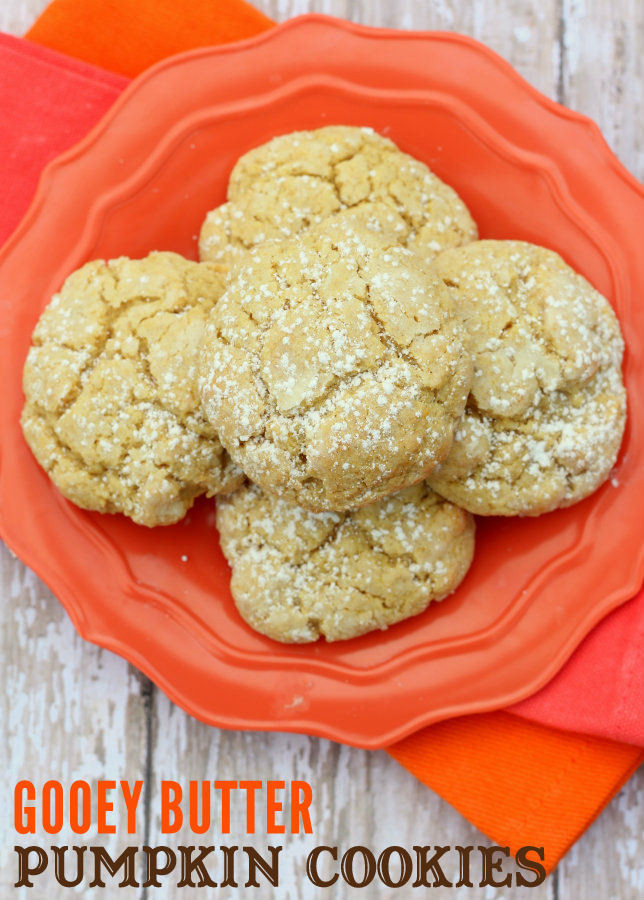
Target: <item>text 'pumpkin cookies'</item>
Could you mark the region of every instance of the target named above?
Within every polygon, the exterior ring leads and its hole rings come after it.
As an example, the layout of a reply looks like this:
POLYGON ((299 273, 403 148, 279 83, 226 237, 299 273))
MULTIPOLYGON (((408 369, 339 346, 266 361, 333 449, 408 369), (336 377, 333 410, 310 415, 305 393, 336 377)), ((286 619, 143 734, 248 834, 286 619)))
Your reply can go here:
POLYGON ((471 385, 471 361, 463 346, 461 330, 449 292, 414 253, 333 217, 289 242, 271 242, 253 252, 208 318, 201 360, 201 390, 204 409, 225 447, 249 477, 263 488, 313 510, 346 509, 361 505, 420 481, 447 455, 471 385))
POLYGON ((313 513, 261 491, 256 485, 247 485, 217 502, 217 520, 222 549, 233 570, 231 589, 240 614, 252 628, 281 642, 312 642, 323 636, 330 641, 347 639, 388 626, 423 612, 432 601, 440 600, 455 590, 468 571, 474 552, 474 517, 439 497, 424 482, 350 513, 313 513))
POLYGON ((626 399, 621 370, 623 342, 616 318, 607 300, 555 253, 538 246, 516 241, 481 241, 439 255, 434 267, 453 293, 466 327, 474 362, 473 389, 450 455, 430 478, 432 487, 445 497, 478 515, 536 515, 574 503, 591 494, 608 477, 617 457, 625 425, 626 399))
POLYGON ((373 228, 393 235, 398 242, 429 258, 439 251, 477 239, 477 228, 467 208, 456 192, 436 176, 425 164, 403 152, 390 140, 368 128, 329 126, 313 131, 302 131, 280 136, 250 151, 240 158, 231 173, 227 203, 209 212, 202 227, 199 244, 201 259, 227 264, 241 260, 247 251, 267 240, 289 238, 344 208, 370 220, 373 228))
POLYGON ((23 376, 26 400, 22 416, 23 432, 34 454, 61 492, 79 506, 103 512, 121 512, 143 525, 171 524, 181 519, 197 495, 234 489, 243 478, 223 449, 211 424, 201 415, 196 387, 197 356, 205 317, 223 291, 223 276, 217 267, 188 261, 174 253, 153 253, 143 260, 122 259, 90 262, 71 275, 43 313, 34 332, 23 376))

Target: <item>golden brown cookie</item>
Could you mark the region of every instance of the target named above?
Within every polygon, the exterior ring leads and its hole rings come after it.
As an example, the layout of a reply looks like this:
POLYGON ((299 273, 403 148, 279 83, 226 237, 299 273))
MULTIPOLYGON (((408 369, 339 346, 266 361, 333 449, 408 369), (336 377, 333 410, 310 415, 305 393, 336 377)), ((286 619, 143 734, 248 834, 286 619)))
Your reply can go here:
POLYGON ((26 400, 22 416, 23 432, 34 454, 61 492, 79 506, 103 512, 123 512, 141 525, 173 524, 183 516, 197 495, 235 489, 243 478, 223 449, 211 424, 201 415, 195 381, 197 358, 206 316, 223 292, 223 274, 218 266, 191 262, 174 253, 153 253, 143 260, 120 259, 89 262, 70 276, 42 314, 34 332, 22 379, 26 400))
POLYGON ((399 242, 429 258, 441 250, 475 240, 478 231, 466 207, 454 190, 443 182, 424 164, 398 149, 393 142, 370 129, 345 126, 329 126, 318 130, 297 132, 278 137, 250 151, 240 158, 231 174, 227 203, 209 213, 202 227, 200 239, 200 258, 229 265, 250 249, 270 239, 284 239, 296 234, 343 209, 358 211, 368 205, 371 209, 363 214, 375 230, 394 234, 399 242))
POLYGON ((616 460, 624 430, 626 402, 621 370, 623 343, 618 323, 608 301, 555 253, 538 246, 516 241, 482 241, 439 255, 434 268, 451 289, 464 319, 474 359, 474 379, 468 406, 449 456, 430 477, 431 486, 446 498, 480 515, 535 515, 582 500, 606 480, 616 460))
POLYGON ((280 642, 311 642, 323 637, 330 641, 348 639, 390 625, 423 612, 432 601, 441 600, 457 588, 469 568, 474 552, 474 520, 467 512, 441 499, 424 482, 351 513, 314 513, 292 505, 249 484, 217 501, 217 521, 223 551, 233 570, 231 588, 239 613, 252 628, 280 642))
POLYGON ((362 505, 421 480, 447 455, 471 385, 471 360, 463 348, 460 321, 455 317, 450 293, 413 252, 333 217, 288 242, 270 242, 252 253, 209 317, 201 358, 201 394, 205 412, 235 462, 260 486, 313 510, 344 509, 362 505))

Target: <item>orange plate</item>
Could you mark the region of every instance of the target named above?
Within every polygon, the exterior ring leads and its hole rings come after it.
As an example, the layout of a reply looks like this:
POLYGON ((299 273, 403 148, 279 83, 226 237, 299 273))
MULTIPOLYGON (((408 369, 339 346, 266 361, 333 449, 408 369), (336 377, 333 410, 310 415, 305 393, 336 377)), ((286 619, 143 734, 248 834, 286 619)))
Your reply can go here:
POLYGON ((225 727, 303 731, 366 747, 380 747, 440 718, 505 706, 537 690, 552 677, 595 622, 637 591, 644 575, 640 509, 644 499, 643 432, 644 196, 639 184, 620 166, 593 123, 545 99, 489 49, 461 35, 374 30, 319 16, 297 18, 249 42, 192 52, 163 62, 134 81, 91 135, 47 168, 30 211, 2 254, 0 276, 0 368, 4 397, 1 413, 0 524, 5 541, 53 588, 83 636, 124 656, 147 674, 179 705, 206 722, 225 727), (455 596, 389 631, 342 643, 288 648, 248 630, 236 613, 229 591, 229 571, 218 547, 213 503, 203 501, 176 527, 148 530, 120 517, 85 513, 63 500, 31 457, 19 430, 22 368, 36 318, 66 275, 89 259, 170 249, 195 257, 197 232, 206 211, 224 200, 227 177, 238 155, 277 134, 332 123, 371 125, 426 162, 463 195, 485 237, 526 239, 555 248, 615 304, 626 338, 630 413, 626 439, 614 478, 590 499, 574 507, 533 520, 480 520, 475 563, 455 596))

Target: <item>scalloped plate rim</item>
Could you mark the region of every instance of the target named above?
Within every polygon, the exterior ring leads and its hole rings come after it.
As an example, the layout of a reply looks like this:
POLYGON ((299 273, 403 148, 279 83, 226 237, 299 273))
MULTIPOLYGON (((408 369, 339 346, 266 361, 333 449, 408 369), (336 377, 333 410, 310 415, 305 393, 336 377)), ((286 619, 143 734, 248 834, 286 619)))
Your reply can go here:
MULTIPOLYGON (((131 197, 171 156, 177 144, 207 122, 228 119, 259 107, 268 108, 299 93, 318 88, 348 92, 375 102, 394 102, 397 98, 410 105, 430 102, 444 109, 452 116, 464 115, 466 126, 496 152, 545 177, 550 191, 563 213, 578 222, 589 233, 598 253, 602 254, 609 268, 614 269, 614 257, 604 252, 600 236, 592 233, 600 228, 573 198, 555 161, 542 154, 516 147, 494 129, 476 112, 443 91, 413 90, 402 91, 371 88, 340 78, 313 73, 286 82, 278 88, 191 113, 165 134, 163 142, 122 181, 94 198, 88 207, 82 247, 93 240, 107 212, 122 199, 131 197)), ((511 604, 492 622, 477 631, 401 650, 393 657, 369 667, 353 669, 342 663, 310 659, 308 670, 332 678, 347 677, 355 683, 394 673, 399 668, 420 658, 428 660, 444 653, 485 644, 505 633, 517 619, 521 618, 530 602, 520 598, 534 581, 548 579, 550 570, 574 558, 584 547, 584 533, 590 521, 589 516, 576 540, 557 553, 520 588, 511 604)), ((252 651, 240 651, 222 640, 188 611, 173 609, 171 595, 148 584, 137 582, 121 551, 101 529, 99 538, 93 525, 69 516, 71 527, 84 534, 98 547, 104 546, 103 557, 119 560, 118 582, 122 591, 149 605, 154 596, 171 619, 190 633, 189 622, 202 633, 201 643, 218 659, 241 668, 251 664, 252 651)), ((292 660, 278 655, 262 661, 268 666, 286 665, 289 670, 302 666, 303 660, 292 660)), ((602 238, 610 242, 610 236, 604 233, 602 238)))
MULTIPOLYGON (((340 28, 363 37, 406 39, 432 38, 465 44, 491 59, 526 90, 548 111, 583 126, 591 131, 594 139, 601 138, 605 160, 617 175, 643 196, 644 189, 614 156, 597 125, 591 119, 559 105, 536 90, 505 61, 493 51, 471 38, 446 32, 401 32, 389 29, 375 29, 320 15, 308 15, 293 19, 259 36, 237 44, 213 48, 199 48, 162 61, 134 80, 119 97, 103 119, 76 145, 54 160, 43 170, 35 196, 21 223, 2 249, 0 262, 30 226, 50 188, 49 182, 54 181, 57 170, 67 165, 99 139, 104 130, 142 85, 159 72, 188 60, 214 54, 237 52, 276 38, 292 28, 316 22, 340 28)), ((61 576, 57 576, 45 562, 40 560, 33 568, 54 591, 65 607, 80 634, 85 638, 115 651, 151 676, 174 701, 187 711, 210 724, 268 730, 275 728, 275 720, 228 720, 223 723, 206 710, 197 711, 175 692, 170 682, 141 656, 138 650, 94 627, 61 576)), ((631 587, 618 589, 590 609, 541 677, 533 679, 532 685, 507 694, 493 701, 466 705, 469 712, 496 708, 512 703, 537 690, 550 679, 596 622, 627 599, 624 595, 625 589, 631 597, 644 577, 644 556, 632 570, 631 587)), ((380 747, 442 717, 462 714, 462 704, 440 713, 420 714, 404 726, 390 729, 388 733, 367 739, 353 735, 350 742, 363 747, 380 747)), ((304 719, 280 720, 279 730, 300 731, 347 741, 347 728, 336 731, 331 724, 304 719)), ((19 542, 7 540, 5 517, 0 510, 0 526, 8 546, 18 548, 19 542)), ((258 92, 257 98, 268 92, 258 92)))

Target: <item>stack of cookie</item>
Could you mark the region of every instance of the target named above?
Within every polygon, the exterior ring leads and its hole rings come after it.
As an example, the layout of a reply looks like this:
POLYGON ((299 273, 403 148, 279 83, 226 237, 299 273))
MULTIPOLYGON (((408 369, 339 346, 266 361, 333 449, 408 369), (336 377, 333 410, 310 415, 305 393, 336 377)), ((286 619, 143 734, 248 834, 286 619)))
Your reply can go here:
POLYGON ((474 552, 474 515, 537 515, 585 498, 608 478, 619 450, 625 419, 621 333, 609 303, 552 251, 517 241, 478 241, 476 225, 459 196, 423 165, 371 130, 337 126, 283 136, 245 154, 231 173, 227 203, 207 215, 200 238, 200 264, 170 253, 88 264, 69 278, 38 321, 25 368, 23 430, 35 456, 64 495, 84 508, 125 514, 148 527, 177 522, 199 494, 220 495, 216 516, 223 550, 232 567, 232 593, 242 616, 257 631, 285 642, 347 639, 417 614, 455 589, 467 572, 474 552))

